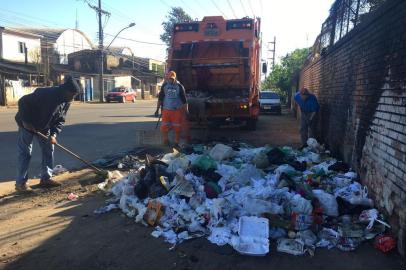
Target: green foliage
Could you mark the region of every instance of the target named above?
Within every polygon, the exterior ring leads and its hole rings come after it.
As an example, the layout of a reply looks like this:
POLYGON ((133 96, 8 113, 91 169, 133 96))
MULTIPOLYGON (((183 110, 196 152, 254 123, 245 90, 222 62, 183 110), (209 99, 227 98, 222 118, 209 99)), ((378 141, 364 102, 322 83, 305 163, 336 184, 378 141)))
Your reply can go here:
POLYGON ((262 89, 271 89, 276 92, 278 92, 281 96, 286 97, 292 86, 293 81, 294 77, 298 74, 310 52, 310 48, 304 48, 300 49, 297 49, 283 57, 280 63, 275 65, 275 67, 267 78, 262 84, 262 89))
POLYGON ((192 20, 191 16, 186 13, 181 7, 172 7, 172 9, 171 9, 166 17, 166 21, 162 22, 163 30, 163 34, 160 35, 160 39, 169 46, 170 44, 171 39, 174 26, 174 25, 178 23, 192 21, 192 20))

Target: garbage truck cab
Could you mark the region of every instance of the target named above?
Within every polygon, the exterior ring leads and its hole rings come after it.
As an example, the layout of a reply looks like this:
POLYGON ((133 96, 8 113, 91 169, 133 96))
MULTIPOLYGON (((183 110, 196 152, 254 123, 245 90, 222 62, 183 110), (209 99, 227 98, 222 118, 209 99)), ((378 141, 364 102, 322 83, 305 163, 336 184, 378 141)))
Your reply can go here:
POLYGON ((259 112, 259 104, 258 97, 259 93, 260 71, 259 63, 261 46, 260 37, 260 20, 246 17, 242 19, 226 20, 221 16, 204 17, 202 21, 195 21, 175 24, 170 46, 168 50, 168 69, 176 71, 178 79, 185 87, 188 99, 190 120, 200 123, 213 123, 217 126, 229 122, 239 123, 243 121, 248 129, 255 130, 259 112))

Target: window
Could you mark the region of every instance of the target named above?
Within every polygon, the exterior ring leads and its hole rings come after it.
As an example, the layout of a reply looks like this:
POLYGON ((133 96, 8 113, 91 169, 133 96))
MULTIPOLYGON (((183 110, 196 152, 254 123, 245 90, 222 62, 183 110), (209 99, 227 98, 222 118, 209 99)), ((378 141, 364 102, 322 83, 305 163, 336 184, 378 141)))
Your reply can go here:
POLYGON ((19 53, 25 53, 25 50, 26 46, 25 42, 18 42, 19 48, 19 53))
POLYGON ((260 92, 260 98, 265 99, 279 99, 279 95, 275 93, 271 92, 260 92))

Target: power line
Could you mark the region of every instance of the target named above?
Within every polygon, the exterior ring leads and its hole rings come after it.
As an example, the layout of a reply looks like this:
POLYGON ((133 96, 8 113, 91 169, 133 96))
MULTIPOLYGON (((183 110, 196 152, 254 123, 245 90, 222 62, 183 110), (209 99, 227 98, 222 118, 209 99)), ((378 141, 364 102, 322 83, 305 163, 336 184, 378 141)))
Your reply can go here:
POLYGON ((253 10, 252 5, 250 0, 248 0, 249 6, 253 16, 255 19, 255 14, 253 10))
POLYGON ((244 11, 244 15, 247 16, 248 16, 248 13, 247 13, 244 5, 243 4, 242 0, 239 0, 243 10, 244 11))
MULTIPOLYGON (((131 41, 139 43, 154 45, 166 46, 166 44, 162 43, 147 42, 145 41, 136 40, 128 38, 121 37, 117 37, 117 39, 119 39, 131 41)), ((111 36, 115 36, 107 33, 106 33, 104 34, 106 35, 111 36)))
POLYGON ((224 19, 227 19, 227 15, 226 17, 225 13, 222 12, 222 11, 213 0, 210 1, 213 3, 213 4, 217 9, 224 17, 224 19))
POLYGON ((173 7, 165 2, 167 1, 162 0, 160 0, 161 2, 162 3, 166 6, 170 8, 171 10, 172 8, 173 7))
POLYGON ((260 10, 261 8, 260 13, 261 17, 262 17, 264 8, 263 7, 263 2, 264 1, 260 0, 260 10))
MULTIPOLYGON (((180 0, 182 4, 186 7, 196 15, 198 15, 198 12, 194 12, 196 11, 190 7, 184 0, 180 0)), ((197 18, 200 16, 195 16, 193 17, 197 18)))
POLYGON ((199 1, 200 0, 195 0, 195 2, 197 2, 200 7, 200 8, 204 10, 205 14, 208 14, 209 13, 205 6, 202 5, 199 1))
POLYGON ((30 18, 34 19, 38 21, 50 23, 55 25, 59 25, 59 23, 52 21, 45 20, 41 18, 36 17, 26 14, 19 12, 12 11, 7 9, 1 8, 0 7, 0 11, 3 10, 4 12, 11 13, 19 15, 24 16, 23 18, 30 18))
POLYGON ((235 18, 237 18, 236 14, 229 0, 227 0, 227 2, 235 18))

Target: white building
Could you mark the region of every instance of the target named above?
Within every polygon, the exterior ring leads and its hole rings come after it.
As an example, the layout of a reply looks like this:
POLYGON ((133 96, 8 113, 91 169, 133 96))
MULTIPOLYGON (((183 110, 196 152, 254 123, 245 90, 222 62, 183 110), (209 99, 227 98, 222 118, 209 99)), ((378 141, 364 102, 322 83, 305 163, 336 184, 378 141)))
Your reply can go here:
POLYGON ((30 33, 22 30, 10 28, 0 27, 0 60, 4 60, 12 62, 20 63, 24 63, 39 64, 41 61, 41 35, 30 33))
POLYGON ((79 51, 84 50, 92 49, 93 45, 89 38, 81 31, 76 29, 52 29, 30 28, 24 28, 24 31, 43 36, 42 39, 43 54, 49 54, 49 62, 52 64, 61 64, 68 65, 68 54, 79 51))

